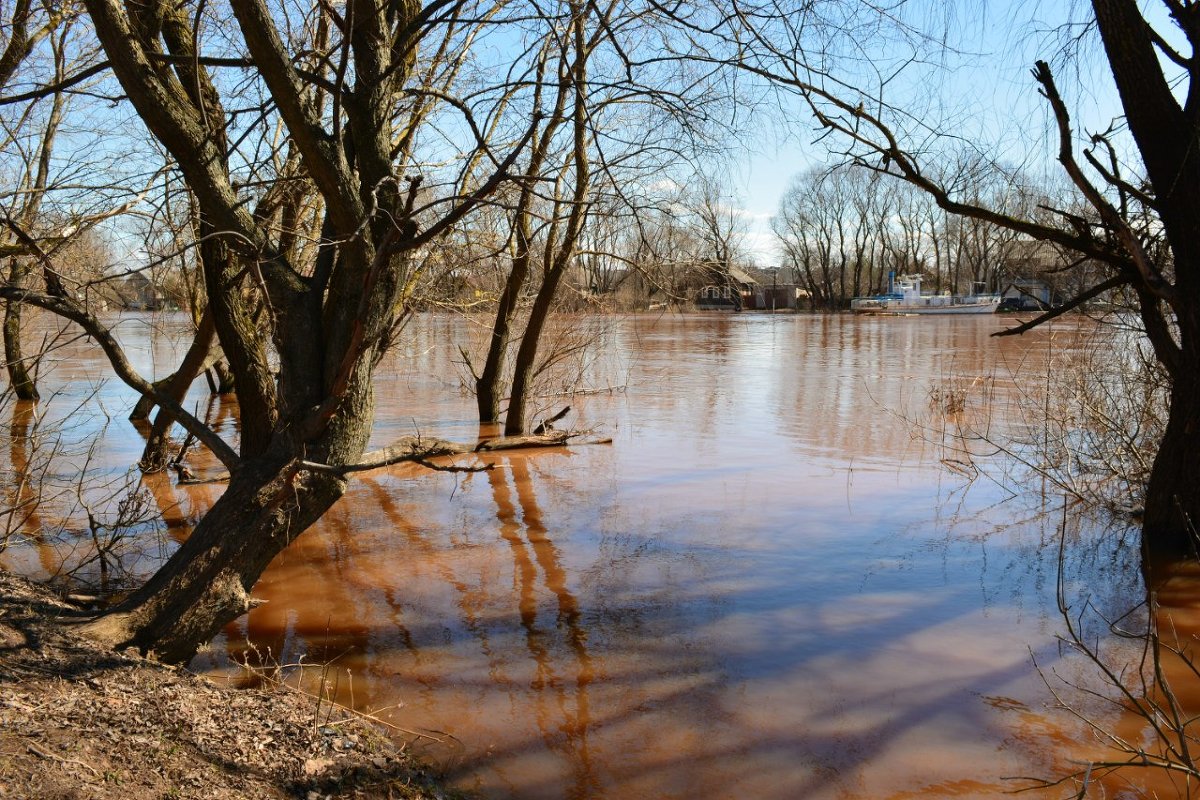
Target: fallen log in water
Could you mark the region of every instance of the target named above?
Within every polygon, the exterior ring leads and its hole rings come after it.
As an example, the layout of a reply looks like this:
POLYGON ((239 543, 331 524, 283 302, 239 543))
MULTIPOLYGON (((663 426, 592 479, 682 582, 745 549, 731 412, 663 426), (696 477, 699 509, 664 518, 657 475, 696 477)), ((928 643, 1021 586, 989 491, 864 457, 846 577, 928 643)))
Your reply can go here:
POLYGON ((566 444, 573 434, 568 431, 547 430, 541 433, 519 436, 500 437, 482 441, 475 447, 474 452, 491 452, 495 451, 560 446, 566 444))
MULTIPOLYGON (((417 436, 404 437, 396 443, 367 453, 356 464, 337 466, 308 461, 299 461, 299 468, 307 471, 341 475, 377 469, 401 463, 414 462, 432 469, 459 471, 479 471, 492 468, 491 463, 481 467, 441 467, 428 463, 430 459, 451 456, 554 447, 570 445, 612 444, 612 438, 592 436, 590 432, 579 432, 550 430, 543 433, 486 439, 473 446, 442 439, 417 436)), ((193 485, 228 481, 229 473, 205 477, 192 476, 189 470, 188 477, 181 476, 178 485, 193 485)))

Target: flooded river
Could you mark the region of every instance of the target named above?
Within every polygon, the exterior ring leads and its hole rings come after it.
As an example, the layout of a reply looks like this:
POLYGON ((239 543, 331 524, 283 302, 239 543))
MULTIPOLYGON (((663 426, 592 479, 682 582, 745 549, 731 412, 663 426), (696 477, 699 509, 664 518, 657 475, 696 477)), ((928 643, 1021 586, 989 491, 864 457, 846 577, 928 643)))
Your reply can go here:
MULTIPOLYGON (((1051 354, 1078 346, 1087 324, 1073 321, 1017 338, 994 339, 1002 317, 910 318, 745 314, 624 317, 585 321, 594 342, 570 382, 543 386, 546 415, 571 404, 564 426, 592 429, 613 442, 487 457, 491 472, 450 474, 406 465, 363 475, 331 513, 276 560, 254 591, 266 603, 235 624, 192 667, 241 680, 238 662, 283 664, 286 676, 307 662, 306 686, 393 724, 455 783, 491 798, 884 798, 989 796, 1026 785, 1012 776, 1057 777, 1094 749, 1082 723, 1057 710, 1032 658, 1056 688, 1061 677, 1090 687, 1094 670, 1058 642, 1064 626, 1056 602, 1060 529, 1067 527, 1067 588, 1087 587, 1094 605, 1115 614, 1138 601, 1136 539, 1098 530, 1063 506, 1063 497, 998 456, 972 467, 952 436, 963 421, 996 435, 1028 423, 1026 403, 1044 383, 1051 354), (567 397, 567 383, 588 392, 567 397)), ((450 316, 417 317, 400 351, 379 369, 377 445, 414 431, 467 442, 480 435, 458 347, 479 338, 470 322, 450 316)), ((106 462, 120 471, 137 459, 140 442, 123 418, 132 397, 111 382, 96 389, 113 419, 102 435, 106 462)), ((148 483, 178 538, 221 489, 216 485, 177 487, 160 475, 148 483)), ((120 329, 143 370, 164 374, 172 359, 146 318, 129 319, 120 329)), ((77 395, 101 369, 80 353, 50 376, 77 395)), ((7 563, 35 574, 51 567, 31 554, 9 551, 7 563)), ((215 408, 228 431, 236 424, 230 409, 215 408)))

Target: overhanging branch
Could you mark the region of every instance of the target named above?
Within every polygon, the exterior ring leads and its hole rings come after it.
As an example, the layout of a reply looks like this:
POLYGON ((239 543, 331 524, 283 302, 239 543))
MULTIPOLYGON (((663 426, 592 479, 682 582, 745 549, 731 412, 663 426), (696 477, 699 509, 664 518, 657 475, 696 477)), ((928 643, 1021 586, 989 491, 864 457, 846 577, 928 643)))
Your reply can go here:
POLYGON ((1057 90, 1051 70, 1045 61, 1037 61, 1033 70, 1034 79, 1042 86, 1043 92, 1052 107, 1059 132, 1059 152, 1058 159, 1074 183, 1098 212, 1105 223, 1111 228, 1130 257, 1133 265, 1150 292, 1170 305, 1174 306, 1177 294, 1174 287, 1163 276, 1145 250, 1125 219, 1100 193, 1087 178, 1074 157, 1069 113, 1057 90))
POLYGON ((1078 295, 1062 305, 1045 312, 1032 320, 1014 327, 993 333, 992 336, 1004 336, 1019 335, 1045 323, 1079 307, 1084 303, 1107 291, 1129 283, 1129 279, 1123 275, 1117 275, 1078 295))
POLYGON ((242 462, 234 450, 215 432, 168 395, 144 379, 132 366, 119 343, 108 328, 95 317, 70 298, 34 292, 13 286, 0 286, 0 299, 15 302, 25 302, 56 314, 76 323, 95 339, 107 356, 115 374, 122 382, 142 395, 152 397, 159 406, 169 411, 182 426, 213 453, 231 473, 235 472, 242 462))

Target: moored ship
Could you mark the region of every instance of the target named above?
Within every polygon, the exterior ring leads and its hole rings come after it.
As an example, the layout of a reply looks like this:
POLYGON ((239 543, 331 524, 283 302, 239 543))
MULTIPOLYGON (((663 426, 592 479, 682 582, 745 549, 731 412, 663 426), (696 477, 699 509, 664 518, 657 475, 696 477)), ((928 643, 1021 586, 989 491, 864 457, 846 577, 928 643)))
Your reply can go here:
POLYGON ((955 295, 950 293, 923 294, 921 290, 921 275, 904 275, 898 277, 889 272, 889 291, 885 294, 852 299, 850 307, 854 313, 899 315, 914 314, 972 314, 995 313, 1001 301, 1000 294, 955 295))

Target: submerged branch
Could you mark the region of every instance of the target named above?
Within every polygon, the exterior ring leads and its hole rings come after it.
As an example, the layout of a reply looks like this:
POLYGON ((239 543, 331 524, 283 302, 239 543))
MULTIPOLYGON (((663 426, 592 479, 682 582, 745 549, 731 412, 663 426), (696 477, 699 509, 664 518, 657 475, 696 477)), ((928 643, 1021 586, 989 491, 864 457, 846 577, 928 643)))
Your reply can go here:
MULTIPOLYGON (((405 437, 396 444, 366 453, 357 463, 345 465, 331 465, 310 461, 299 461, 300 468, 308 471, 340 476, 387 467, 400 463, 411 462, 437 471, 470 472, 485 471, 494 467, 491 463, 480 467, 465 467, 429 464, 431 458, 490 452, 563 446, 586 434, 582 432, 560 431, 549 431, 541 434, 486 439, 473 446, 441 439, 417 436, 405 437)), ((575 442, 577 444, 611 444, 611 438, 593 438, 575 442)))
POLYGON ((217 433, 162 390, 142 377, 131 364, 120 344, 110 330, 97 318, 69 297, 35 292, 12 286, 0 286, 0 299, 33 305, 75 322, 97 341, 107 357, 114 372, 120 380, 143 396, 151 396, 162 409, 167 409, 186 430, 213 452, 226 468, 233 472, 241 465, 241 458, 217 433))

